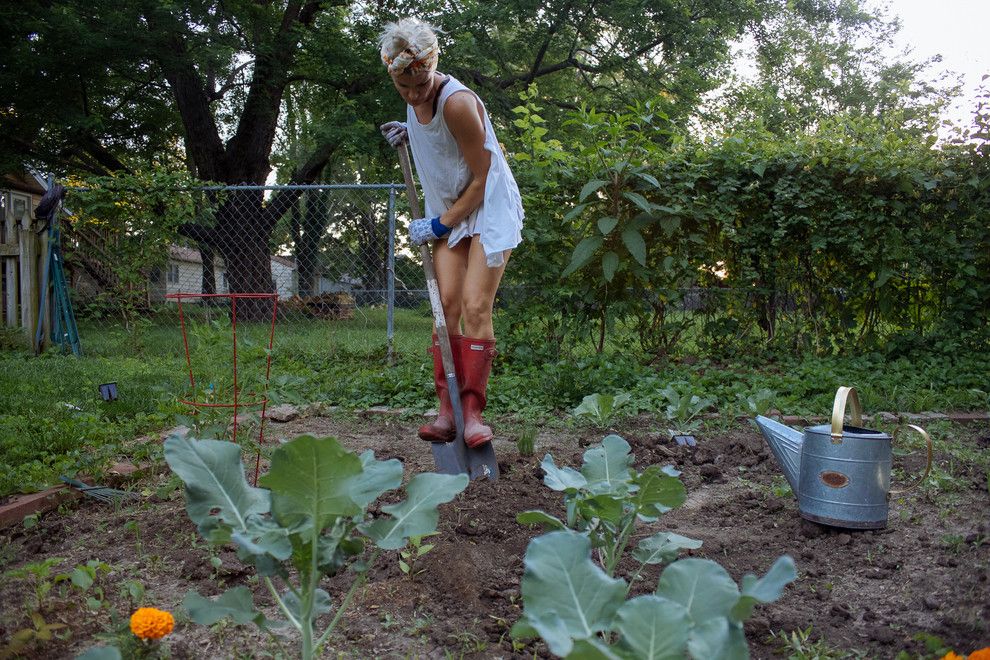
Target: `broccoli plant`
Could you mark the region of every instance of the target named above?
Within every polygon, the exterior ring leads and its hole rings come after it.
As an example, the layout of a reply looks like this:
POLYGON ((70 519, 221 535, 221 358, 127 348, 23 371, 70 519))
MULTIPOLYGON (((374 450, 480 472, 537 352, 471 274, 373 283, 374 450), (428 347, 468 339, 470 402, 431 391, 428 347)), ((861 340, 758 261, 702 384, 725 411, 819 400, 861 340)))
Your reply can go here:
MULTIPOLYGON (((607 575, 611 577, 630 544, 637 522, 656 522, 661 515, 685 502, 685 488, 678 478, 680 473, 670 466, 650 466, 640 473, 632 467, 633 459, 629 444, 618 435, 608 435, 601 443, 585 451, 581 471, 556 465, 548 453, 540 464, 545 474, 544 483, 554 490, 563 492, 566 509, 566 522, 542 511, 533 510, 520 513, 516 520, 522 524, 538 524, 550 529, 561 530, 567 528, 586 534, 607 575)), ((702 542, 668 532, 659 532, 639 541, 632 554, 642 566, 672 561, 681 549, 696 549, 702 542)))
POLYGON ((694 434, 700 425, 699 415, 714 404, 715 400, 711 398, 703 398, 695 394, 681 394, 672 385, 659 392, 667 402, 663 412, 668 421, 674 426, 668 430, 671 436, 694 434))
POLYGON ((581 403, 573 411, 573 416, 590 419, 598 428, 604 428, 610 425, 617 414, 619 409, 630 401, 631 397, 630 393, 621 393, 614 395, 595 393, 584 397, 581 403))
POLYGON ((359 456, 343 448, 336 439, 301 436, 281 446, 273 453, 270 471, 259 481, 264 488, 250 487, 245 477, 240 448, 231 442, 171 437, 165 442, 165 458, 172 469, 185 482, 187 513, 204 538, 215 544, 233 543, 242 562, 253 564, 286 621, 271 621, 253 606, 251 591, 239 586, 210 601, 191 590, 182 604, 193 621, 206 626, 230 616, 238 624, 253 623, 273 636, 276 627, 288 624, 301 635, 301 656, 306 660, 315 657, 335 627, 379 549, 394 550, 405 547, 410 537, 421 537, 436 531, 439 505, 450 501, 468 485, 467 475, 418 474, 406 486, 407 500, 380 507, 387 516, 375 519, 368 514, 367 507, 385 492, 400 487, 403 468, 399 460, 377 461, 370 449, 359 456), (341 602, 334 604, 329 594, 319 586, 323 577, 334 575, 350 567, 358 574, 341 602), (313 627, 319 618, 332 612, 334 617, 319 637, 313 627), (366 562, 357 561, 368 540, 376 547, 366 562), (281 581, 285 588, 280 593, 275 582, 281 581))
POLYGON ((741 589, 723 567, 713 561, 696 558, 681 559, 670 564, 662 572, 655 592, 626 600, 628 587, 623 579, 611 577, 590 559, 591 542, 588 536, 568 529, 545 534, 531 541, 526 551, 522 581, 523 615, 511 630, 515 638, 542 638, 556 656, 592 659, 644 659, 654 660, 734 658, 748 658, 748 647, 742 627, 756 604, 772 602, 780 597, 785 586, 797 577, 791 557, 781 556, 764 576, 744 575, 741 589))

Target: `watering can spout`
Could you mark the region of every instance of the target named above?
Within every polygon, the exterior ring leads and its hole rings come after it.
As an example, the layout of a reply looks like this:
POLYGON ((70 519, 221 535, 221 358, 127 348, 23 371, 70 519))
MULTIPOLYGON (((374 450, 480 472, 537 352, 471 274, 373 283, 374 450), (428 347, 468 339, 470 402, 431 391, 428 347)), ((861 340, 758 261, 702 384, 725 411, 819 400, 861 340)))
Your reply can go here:
POLYGON ((798 485, 800 476, 801 450, 804 437, 802 433, 779 422, 763 416, 758 416, 755 421, 781 467, 795 495, 799 491, 798 485))

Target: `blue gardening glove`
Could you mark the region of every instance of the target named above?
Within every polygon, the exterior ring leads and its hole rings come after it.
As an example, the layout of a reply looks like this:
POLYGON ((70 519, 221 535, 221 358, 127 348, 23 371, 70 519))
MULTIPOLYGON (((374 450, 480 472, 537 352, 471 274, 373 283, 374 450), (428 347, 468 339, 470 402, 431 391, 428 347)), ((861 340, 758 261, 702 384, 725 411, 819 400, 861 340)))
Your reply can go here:
POLYGON ((379 126, 384 137, 391 147, 396 148, 408 142, 407 127, 404 122, 392 121, 379 126))
POLYGON ((425 218, 413 220, 409 225, 409 234, 411 242, 416 245, 420 245, 431 242, 444 237, 451 231, 451 227, 447 227, 441 223, 439 217, 435 217, 431 219, 425 218))

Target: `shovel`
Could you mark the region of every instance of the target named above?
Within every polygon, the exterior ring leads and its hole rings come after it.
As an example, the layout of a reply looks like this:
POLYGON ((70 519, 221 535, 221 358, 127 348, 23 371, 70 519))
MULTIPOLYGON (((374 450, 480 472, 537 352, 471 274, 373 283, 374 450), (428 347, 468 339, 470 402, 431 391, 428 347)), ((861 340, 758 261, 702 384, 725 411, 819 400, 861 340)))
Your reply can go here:
MULTIPOLYGON (((445 474, 455 474, 468 473, 472 480, 483 477, 493 481, 497 480, 499 473, 497 462, 491 441, 477 448, 469 448, 464 442, 464 421, 459 389, 448 332, 441 302, 430 246, 422 243, 420 250, 430 302, 455 423, 455 439, 449 443, 431 442, 436 469, 445 474)), ((419 203, 406 145, 402 144, 397 147, 401 167, 406 185, 408 201, 412 218, 420 217, 419 203)))

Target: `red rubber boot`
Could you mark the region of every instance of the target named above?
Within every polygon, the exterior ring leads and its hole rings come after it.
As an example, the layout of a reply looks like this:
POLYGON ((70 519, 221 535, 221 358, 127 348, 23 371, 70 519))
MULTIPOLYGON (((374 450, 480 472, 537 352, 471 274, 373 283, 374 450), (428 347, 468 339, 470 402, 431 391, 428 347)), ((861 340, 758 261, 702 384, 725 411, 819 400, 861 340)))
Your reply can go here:
POLYGON ((483 423, 481 415, 487 404, 487 387, 493 359, 496 354, 494 339, 461 338, 461 357, 463 368, 463 378, 460 382, 461 398, 465 422, 464 441, 470 447, 474 448, 492 440, 493 434, 491 428, 483 423))
MULTIPOLYGON (((442 356, 437 335, 433 334, 432 345, 427 351, 433 355, 434 377, 435 386, 439 401, 439 415, 432 423, 419 427, 418 434, 421 439, 431 442, 450 442, 454 440, 456 433, 456 428, 442 361, 442 356)), ((461 335, 450 335, 450 341, 455 370, 459 385, 462 381, 463 369, 461 363, 461 335)))

